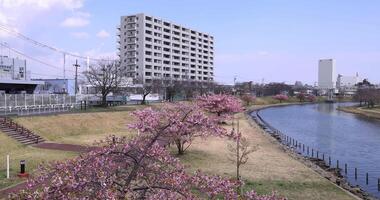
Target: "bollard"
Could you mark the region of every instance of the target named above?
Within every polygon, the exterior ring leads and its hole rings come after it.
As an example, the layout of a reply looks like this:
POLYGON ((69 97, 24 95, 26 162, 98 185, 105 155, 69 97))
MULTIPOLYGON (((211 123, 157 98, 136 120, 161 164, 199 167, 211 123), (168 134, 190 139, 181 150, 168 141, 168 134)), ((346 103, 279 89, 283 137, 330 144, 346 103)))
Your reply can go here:
POLYGON ((329 168, 331 165, 331 157, 329 155, 329 168))
POLYGON ((317 159, 319 159, 319 151, 317 151, 317 159))
POLYGON ((347 176, 347 163, 345 163, 345 173, 347 176))
POLYGON ((309 155, 309 147, 307 145, 307 155, 309 155))
POLYGON ((357 180, 357 168, 355 168, 355 180, 357 180))
POLYGON ((25 160, 21 160, 20 163, 20 174, 25 174, 25 160))
POLYGON ((26 167, 26 162, 25 160, 21 160, 20 163, 20 174, 19 172, 18 177, 23 178, 25 178, 29 176, 28 172, 27 174, 26 172, 25 168, 26 169, 25 165, 26 167))
POLYGON ((336 167, 338 170, 339 168, 339 160, 337 160, 336 167))
POLYGON ((366 184, 367 186, 369 182, 368 177, 369 176, 367 171, 366 176, 366 184))
POLYGON ((10 177, 10 162, 9 164, 10 160, 9 162, 10 158, 10 157, 11 156, 7 155, 7 179, 11 178, 10 177))

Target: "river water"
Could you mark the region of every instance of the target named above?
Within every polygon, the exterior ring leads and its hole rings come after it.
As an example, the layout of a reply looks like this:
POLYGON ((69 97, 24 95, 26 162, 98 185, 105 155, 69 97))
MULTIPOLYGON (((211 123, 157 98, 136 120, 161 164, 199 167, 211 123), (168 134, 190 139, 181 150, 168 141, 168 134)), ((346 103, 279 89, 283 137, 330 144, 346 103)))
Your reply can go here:
POLYGON ((268 108, 260 111, 260 115, 264 120, 283 133, 308 146, 319 152, 319 159, 324 152, 326 164, 330 155, 332 167, 336 167, 336 160, 339 160, 339 166, 342 170, 344 176, 344 165, 347 164, 347 173, 346 177, 352 185, 358 185, 363 189, 374 196, 380 198, 380 193, 378 190, 378 178, 380 178, 380 120, 374 120, 348 113, 336 110, 337 106, 349 106, 353 103, 341 103, 329 104, 318 104, 296 105, 268 108), (357 168, 357 178, 355 181, 355 168, 357 168), (366 173, 368 173, 368 186, 366 182, 366 173))

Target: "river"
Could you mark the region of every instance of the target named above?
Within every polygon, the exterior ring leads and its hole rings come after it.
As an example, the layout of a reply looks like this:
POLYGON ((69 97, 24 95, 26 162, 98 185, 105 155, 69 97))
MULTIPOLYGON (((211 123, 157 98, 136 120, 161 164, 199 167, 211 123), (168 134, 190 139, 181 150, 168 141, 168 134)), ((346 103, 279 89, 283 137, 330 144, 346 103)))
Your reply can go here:
POLYGON ((342 173, 344 176, 344 166, 346 163, 348 168, 346 177, 352 185, 359 185, 363 189, 374 196, 380 198, 380 193, 378 190, 378 178, 380 178, 380 120, 374 120, 337 110, 337 106, 345 106, 352 105, 352 103, 339 103, 329 104, 318 104, 296 105, 268 108, 260 111, 260 115, 264 120, 283 133, 319 152, 319 158, 324 152, 326 162, 328 162, 328 156, 331 156, 332 162, 332 167, 336 167, 336 160, 339 160, 339 167, 342 168, 342 173), (355 168, 357 168, 357 180, 355 180, 355 168), (366 173, 368 173, 368 186, 366 183, 366 173))

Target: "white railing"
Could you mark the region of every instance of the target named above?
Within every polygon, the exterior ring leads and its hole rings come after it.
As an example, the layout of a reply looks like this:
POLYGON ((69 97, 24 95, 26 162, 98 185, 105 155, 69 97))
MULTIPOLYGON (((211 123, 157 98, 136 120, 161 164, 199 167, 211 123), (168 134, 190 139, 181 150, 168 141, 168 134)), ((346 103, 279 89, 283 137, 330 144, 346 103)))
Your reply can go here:
POLYGON ((53 112, 60 112, 69 110, 74 108, 77 104, 75 96, 71 96, 64 94, 0 94, 0 114, 8 115, 9 114, 19 114, 23 115, 27 113, 34 112, 42 112, 46 111, 53 112))

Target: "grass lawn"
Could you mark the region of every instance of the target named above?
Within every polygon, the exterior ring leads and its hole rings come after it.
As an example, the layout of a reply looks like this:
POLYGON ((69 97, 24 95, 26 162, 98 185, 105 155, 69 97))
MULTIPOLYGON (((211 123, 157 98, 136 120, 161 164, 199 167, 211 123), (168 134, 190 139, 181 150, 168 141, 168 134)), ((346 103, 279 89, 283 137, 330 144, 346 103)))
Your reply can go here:
POLYGON ((37 168, 38 165, 44 162, 49 162, 55 160, 59 160, 76 157, 77 153, 69 152, 57 151, 40 149, 28 146, 24 146, 0 132, 0 189, 15 184, 24 180, 17 178, 20 168, 19 164, 20 160, 26 160, 26 170, 30 173, 37 168), (6 179, 6 155, 10 155, 10 175, 11 179, 6 179))
POLYGON ((66 114, 47 116, 37 116, 16 118, 15 121, 34 131, 36 133, 49 141, 63 143, 73 144, 92 145, 96 141, 103 139, 107 136, 112 134, 122 136, 127 136, 131 134, 131 130, 127 129, 127 124, 133 120, 130 111, 122 111, 118 112, 96 112, 86 113, 66 114))
POLYGON ((355 106, 352 106, 348 107, 341 107, 337 109, 339 110, 351 113, 360 115, 366 117, 376 119, 380 119, 380 107, 370 108, 365 107, 367 106, 361 107, 355 106))
MULTIPOLYGON (((240 124, 241 130, 248 139, 252 145, 257 146, 258 150, 252 153, 249 158, 247 164, 241 167, 241 174, 243 178, 247 182, 246 189, 254 189, 261 194, 271 194, 274 190, 280 195, 292 199, 334 199, 338 200, 353 199, 353 198, 324 178, 300 162, 295 160, 282 151, 274 141, 257 126, 251 127, 243 114, 239 114, 240 124)), ((193 171, 197 169, 213 174, 234 177, 236 168, 234 164, 230 159, 230 154, 227 147, 229 141, 221 138, 210 138, 206 140, 196 139, 185 155, 179 157, 184 164, 189 165, 189 171, 193 171)))
MULTIPOLYGON (((280 101, 278 100, 273 99, 273 97, 271 96, 266 96, 264 97, 257 97, 255 101, 255 105, 267 105, 280 104, 280 101)), ((294 97, 288 97, 290 98, 286 101, 281 102, 284 104, 287 103, 298 103, 300 102, 298 98, 294 97)), ((325 99, 325 97, 318 96, 316 102, 323 102, 325 99)), ((306 100, 305 102, 307 102, 306 100)))

